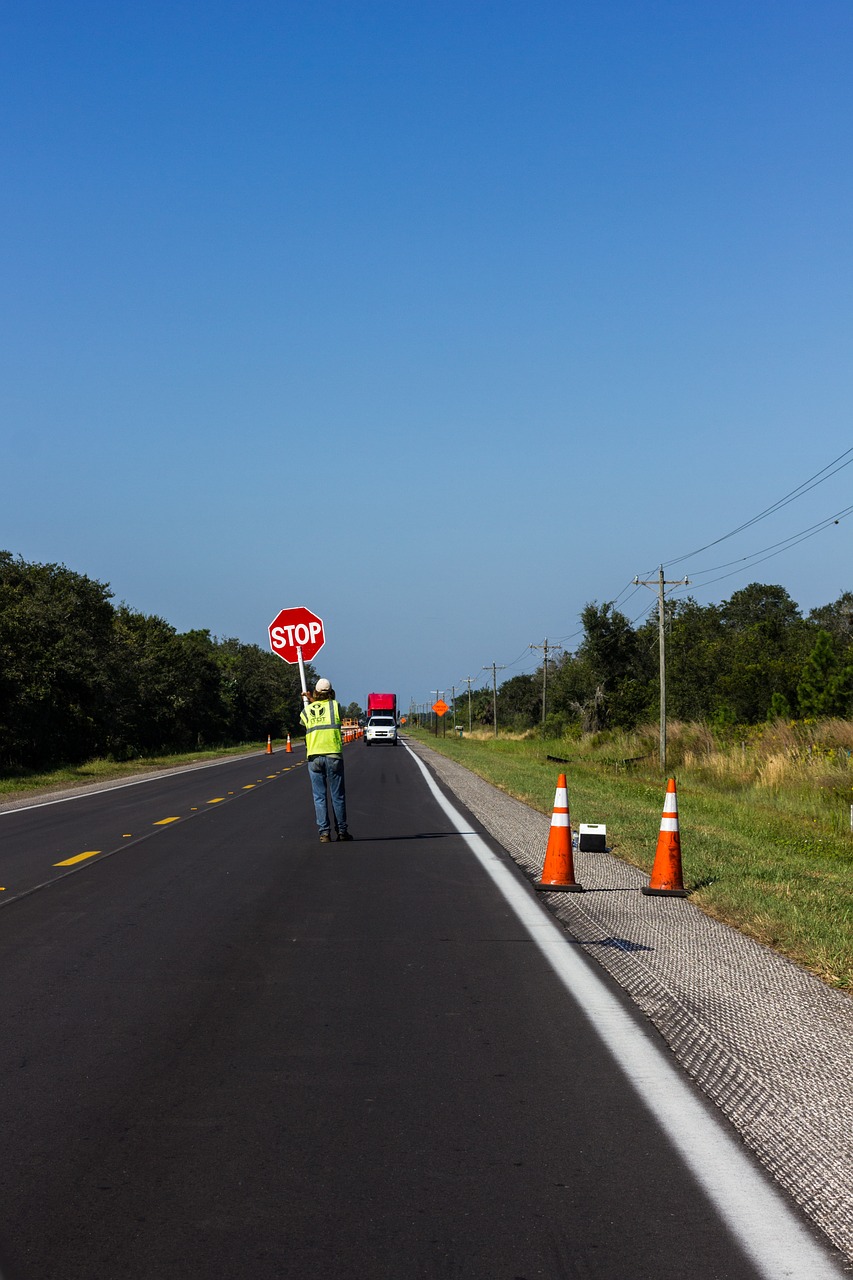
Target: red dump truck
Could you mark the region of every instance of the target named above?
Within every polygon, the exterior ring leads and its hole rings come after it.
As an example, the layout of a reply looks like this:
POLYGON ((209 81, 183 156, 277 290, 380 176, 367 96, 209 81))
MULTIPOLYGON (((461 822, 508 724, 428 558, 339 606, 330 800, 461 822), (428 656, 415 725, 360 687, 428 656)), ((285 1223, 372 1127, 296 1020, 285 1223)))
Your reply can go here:
POLYGON ((396 693, 369 693, 367 699, 367 718, 363 740, 366 746, 376 742, 390 742, 397 745, 397 704, 396 693))

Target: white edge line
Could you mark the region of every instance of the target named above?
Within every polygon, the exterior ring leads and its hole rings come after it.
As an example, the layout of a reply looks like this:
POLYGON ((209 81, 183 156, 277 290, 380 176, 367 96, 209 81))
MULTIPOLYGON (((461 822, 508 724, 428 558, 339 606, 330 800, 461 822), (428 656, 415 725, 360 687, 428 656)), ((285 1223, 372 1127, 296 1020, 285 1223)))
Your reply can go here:
MULTIPOLYGON (((0 809, 0 817, 30 811, 35 809, 77 800, 159 780, 169 777, 182 775, 189 772, 199 772, 211 767, 220 767, 238 760, 253 758, 254 753, 249 753, 245 756, 234 756, 204 764, 189 765, 172 769, 156 771, 144 777, 121 783, 107 784, 100 787, 96 784, 91 787, 82 788, 73 794, 46 800, 32 804, 0 809)), ((267 754, 262 750, 257 754, 267 754)))
POLYGON ((491 878, 565 987, 589 1018, 591 1025, 654 1118, 666 1117, 665 1136, 677 1151, 764 1280, 838 1280, 847 1274, 830 1255, 830 1246, 817 1243, 772 1184, 743 1153, 735 1140, 703 1106, 677 1069, 632 1020, 604 984, 568 944, 564 930, 488 846, 481 836, 470 833, 470 826, 444 796, 420 758, 407 746, 435 799, 491 878))

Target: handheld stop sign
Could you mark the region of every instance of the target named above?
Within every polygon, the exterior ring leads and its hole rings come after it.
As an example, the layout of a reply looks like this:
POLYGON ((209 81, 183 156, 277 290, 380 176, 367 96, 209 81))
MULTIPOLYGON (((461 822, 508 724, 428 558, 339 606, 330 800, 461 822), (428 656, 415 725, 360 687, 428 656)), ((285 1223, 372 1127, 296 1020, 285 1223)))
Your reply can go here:
POLYGON ((299 664, 302 693, 307 692, 304 662, 312 660, 325 643, 323 621, 315 614, 304 606, 281 610, 269 625, 270 644, 272 651, 290 665, 299 664))

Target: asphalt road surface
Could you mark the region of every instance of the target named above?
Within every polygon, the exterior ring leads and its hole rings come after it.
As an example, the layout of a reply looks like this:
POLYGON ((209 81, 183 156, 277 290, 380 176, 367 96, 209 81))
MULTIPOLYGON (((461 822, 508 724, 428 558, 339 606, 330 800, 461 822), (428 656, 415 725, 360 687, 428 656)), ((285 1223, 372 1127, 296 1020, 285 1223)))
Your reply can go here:
MULTIPOLYGON (((603 1280, 749 1280, 786 1275, 813 1280, 818 1271, 779 1270, 733 1231, 669 1137, 678 1119, 631 1084, 595 1027, 429 787, 406 747, 351 745, 345 753, 351 844, 319 845, 302 750, 250 757, 75 799, 0 814, 0 1094, 4 1119, 0 1160, 0 1263, 4 1280, 184 1280, 244 1277, 297 1280, 534 1280, 539 1277, 603 1280)), ((498 847, 479 843, 537 914, 543 906, 498 847)), ((657 1041, 599 970, 590 968, 654 1054, 657 1041)), ((541 916, 553 944, 570 951, 572 942, 541 916)))

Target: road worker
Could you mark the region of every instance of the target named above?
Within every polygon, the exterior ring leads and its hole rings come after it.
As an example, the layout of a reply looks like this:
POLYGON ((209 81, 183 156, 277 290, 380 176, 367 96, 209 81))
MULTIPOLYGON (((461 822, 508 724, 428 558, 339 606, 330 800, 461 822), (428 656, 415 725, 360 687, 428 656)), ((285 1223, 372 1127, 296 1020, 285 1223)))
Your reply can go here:
POLYGON ((327 783, 339 842, 353 839, 347 828, 344 766, 342 750, 341 711, 329 679, 322 678, 317 681, 312 694, 303 693, 304 707, 299 718, 306 731, 306 752, 320 842, 331 843, 330 825, 327 802, 327 783))

